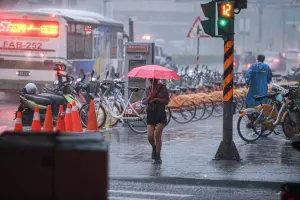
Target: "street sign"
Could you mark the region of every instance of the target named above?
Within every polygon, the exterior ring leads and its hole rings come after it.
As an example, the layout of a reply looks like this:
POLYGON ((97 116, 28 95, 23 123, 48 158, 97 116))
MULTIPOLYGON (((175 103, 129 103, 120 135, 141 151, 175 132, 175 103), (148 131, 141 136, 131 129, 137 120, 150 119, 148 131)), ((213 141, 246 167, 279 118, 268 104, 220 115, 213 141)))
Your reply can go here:
POLYGON ((210 36, 205 33, 202 26, 200 17, 198 16, 192 26, 187 36, 189 38, 209 38, 210 36), (199 34, 197 34, 198 32, 198 26, 199 28, 199 34))

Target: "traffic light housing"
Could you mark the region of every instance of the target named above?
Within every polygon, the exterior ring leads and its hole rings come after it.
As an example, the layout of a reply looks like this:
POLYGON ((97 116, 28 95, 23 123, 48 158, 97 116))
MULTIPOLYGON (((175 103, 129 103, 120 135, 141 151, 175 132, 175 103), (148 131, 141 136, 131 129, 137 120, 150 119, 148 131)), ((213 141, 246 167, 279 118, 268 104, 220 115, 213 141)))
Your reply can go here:
POLYGON ((235 0, 235 6, 234 4, 235 8, 242 9, 246 9, 247 7, 247 0, 235 0))
POLYGON ((234 34, 234 2, 229 2, 223 1, 225 2, 218 2, 217 5, 217 12, 218 16, 217 25, 217 35, 222 36, 230 35, 234 34))
POLYGON ((201 7, 203 11, 205 17, 209 19, 202 21, 201 22, 201 23, 205 33, 213 37, 214 36, 216 35, 216 3, 215 1, 211 1, 211 2, 205 4, 201 4, 201 7))

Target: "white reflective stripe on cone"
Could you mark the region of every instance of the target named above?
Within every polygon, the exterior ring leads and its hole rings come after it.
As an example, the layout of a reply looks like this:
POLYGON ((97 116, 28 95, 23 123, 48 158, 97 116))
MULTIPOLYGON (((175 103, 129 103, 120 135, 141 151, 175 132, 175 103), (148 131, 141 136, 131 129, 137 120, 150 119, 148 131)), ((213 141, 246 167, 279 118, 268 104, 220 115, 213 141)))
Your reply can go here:
POLYGON ((22 119, 20 118, 16 118, 15 124, 22 124, 22 119))
POLYGON ((72 106, 72 111, 78 111, 76 106, 72 106))
POLYGON ((66 110, 66 114, 70 114, 71 112, 71 108, 67 108, 66 110))
POLYGON ((40 118, 39 113, 34 113, 33 120, 40 120, 40 118))

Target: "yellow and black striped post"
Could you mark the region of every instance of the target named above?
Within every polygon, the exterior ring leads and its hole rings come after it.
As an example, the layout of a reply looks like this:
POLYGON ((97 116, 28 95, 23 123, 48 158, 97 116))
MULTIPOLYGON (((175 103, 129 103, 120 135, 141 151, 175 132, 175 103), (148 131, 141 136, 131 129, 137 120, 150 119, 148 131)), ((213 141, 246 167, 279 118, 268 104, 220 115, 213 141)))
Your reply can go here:
POLYGON ((223 125, 223 139, 215 156, 215 159, 222 160, 241 160, 239 154, 235 145, 232 139, 233 137, 233 90, 234 68, 233 64, 234 60, 234 39, 233 35, 224 37, 224 71, 223 80, 224 78, 223 87, 223 125))

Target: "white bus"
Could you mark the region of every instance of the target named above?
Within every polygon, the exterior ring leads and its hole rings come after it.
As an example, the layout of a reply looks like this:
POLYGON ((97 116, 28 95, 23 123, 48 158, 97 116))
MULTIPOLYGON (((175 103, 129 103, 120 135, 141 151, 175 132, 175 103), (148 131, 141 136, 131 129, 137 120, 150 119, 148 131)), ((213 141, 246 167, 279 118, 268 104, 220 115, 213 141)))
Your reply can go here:
POLYGON ((123 38, 121 37, 123 33, 123 25, 116 21, 105 18, 100 14, 91 12, 74 10, 56 9, 41 9, 34 11, 15 10, 1 11, 0 14, 0 91, 19 90, 29 82, 33 82, 41 87, 48 83, 52 84, 56 77, 53 68, 53 63, 63 63, 67 65, 70 73, 77 73, 81 68, 88 72, 95 68, 102 72, 110 66, 118 67, 122 67, 123 47, 123 38))

